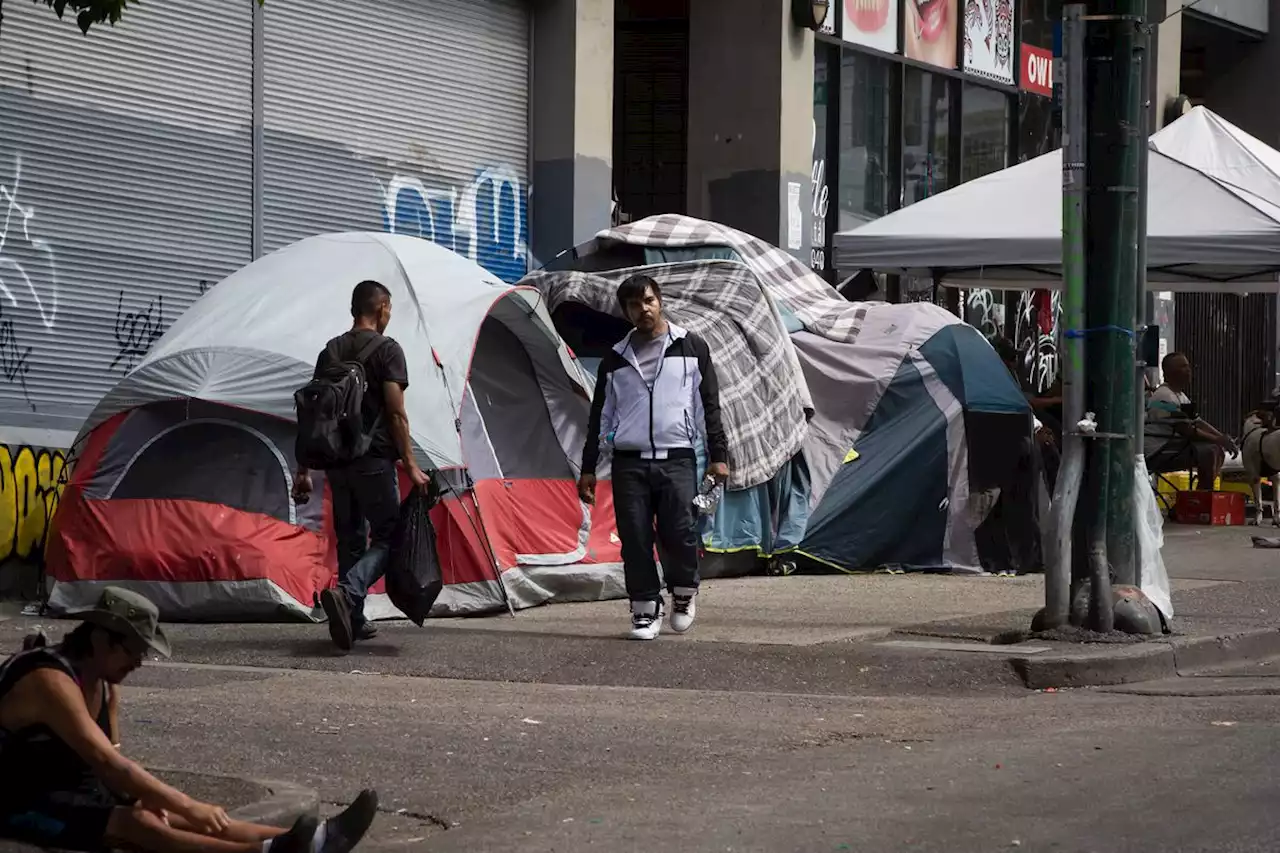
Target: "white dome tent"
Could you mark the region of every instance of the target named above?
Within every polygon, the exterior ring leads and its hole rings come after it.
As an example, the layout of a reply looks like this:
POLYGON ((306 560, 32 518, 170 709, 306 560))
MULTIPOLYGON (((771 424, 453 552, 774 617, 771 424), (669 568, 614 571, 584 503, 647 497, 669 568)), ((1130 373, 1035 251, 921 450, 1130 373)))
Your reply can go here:
MULTIPOLYGON (((336 567, 327 498, 299 506, 292 499, 294 391, 310 379, 316 356, 329 338, 348 328, 351 289, 364 278, 380 281, 392 291, 393 317, 387 332, 404 348, 410 376, 406 407, 420 464, 437 469, 450 491, 434 512, 446 585, 436 613, 473 613, 538 604, 557 597, 612 597, 621 594, 621 570, 608 492, 591 512, 577 498, 575 482, 591 393, 582 372, 556 332, 537 291, 504 284, 471 261, 423 239, 379 233, 344 233, 311 237, 257 260, 211 289, 171 327, 144 359, 105 396, 81 431, 79 461, 64 494, 48 553, 48 570, 54 581, 49 603, 55 612, 93 603, 105 583, 132 586, 157 601, 166 619, 223 620, 311 617, 317 593, 333 582, 336 567)), ((370 616, 395 615, 383 596, 370 598, 370 616)))

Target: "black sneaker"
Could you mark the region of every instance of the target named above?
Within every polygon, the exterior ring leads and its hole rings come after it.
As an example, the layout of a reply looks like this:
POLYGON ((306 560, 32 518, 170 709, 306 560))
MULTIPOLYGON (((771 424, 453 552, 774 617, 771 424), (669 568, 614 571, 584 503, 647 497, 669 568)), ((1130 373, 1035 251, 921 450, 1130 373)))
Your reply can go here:
POLYGON ((341 590, 330 588, 321 592, 320 597, 321 606, 327 618, 328 628, 331 638, 336 646, 343 651, 348 651, 352 649, 354 640, 350 617, 350 613, 345 595, 341 590))
POLYGON ((354 633, 356 641, 365 641, 375 639, 378 635, 378 630, 371 622, 363 622, 354 633))
POLYGON ((344 811, 325 822, 324 834, 319 853, 348 853, 358 844, 370 827, 377 814, 378 800, 376 791, 365 789, 344 811))
POLYGON ((318 827, 318 819, 312 815, 302 815, 285 834, 278 836, 270 841, 266 848, 266 853, 311 853, 312 843, 318 827))

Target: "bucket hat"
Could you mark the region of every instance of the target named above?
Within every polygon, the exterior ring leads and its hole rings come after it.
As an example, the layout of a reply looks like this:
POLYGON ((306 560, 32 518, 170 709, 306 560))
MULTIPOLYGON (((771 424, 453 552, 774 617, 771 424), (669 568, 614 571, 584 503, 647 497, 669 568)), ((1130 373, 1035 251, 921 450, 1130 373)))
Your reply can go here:
POLYGON ((96 625, 119 635, 136 640, 165 658, 171 657, 171 647, 168 639, 161 627, 159 610, 155 604, 140 594, 120 587, 108 586, 104 590, 96 606, 67 613, 69 617, 96 625))

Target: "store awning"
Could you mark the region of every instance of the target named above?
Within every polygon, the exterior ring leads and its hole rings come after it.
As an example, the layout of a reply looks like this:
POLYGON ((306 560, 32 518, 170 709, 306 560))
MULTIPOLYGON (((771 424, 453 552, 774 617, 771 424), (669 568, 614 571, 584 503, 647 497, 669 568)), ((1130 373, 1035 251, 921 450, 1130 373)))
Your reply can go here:
MULTIPOLYGON (((834 235, 836 263, 840 270, 870 269, 935 279, 944 285, 1006 289, 1053 288, 1060 286, 1063 156, 1060 150, 967 183, 852 230, 834 235)), ((1245 171, 1249 152, 1238 139, 1194 111, 1167 128, 1164 146, 1178 153, 1176 157, 1162 150, 1156 136, 1150 142, 1148 211, 1148 283, 1151 290, 1252 292, 1277 290, 1280 275, 1280 168, 1272 172, 1273 184, 1250 192, 1236 183, 1255 184, 1255 175, 1245 171)), ((1280 167, 1280 154, 1252 139, 1275 160, 1252 156, 1253 170, 1270 161, 1280 167)))

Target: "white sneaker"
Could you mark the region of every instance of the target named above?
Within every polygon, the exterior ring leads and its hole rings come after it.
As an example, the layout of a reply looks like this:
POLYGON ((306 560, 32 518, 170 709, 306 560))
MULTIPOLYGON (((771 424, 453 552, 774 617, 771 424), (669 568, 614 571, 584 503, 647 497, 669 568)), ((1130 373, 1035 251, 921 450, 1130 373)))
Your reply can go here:
POLYGON ((691 628, 696 616, 696 590, 677 588, 672 595, 672 610, 670 619, 671 629, 677 633, 685 633, 691 628))
POLYGON ((629 637, 634 640, 656 640, 661 632, 663 616, 661 602, 632 602, 632 626, 629 637))

